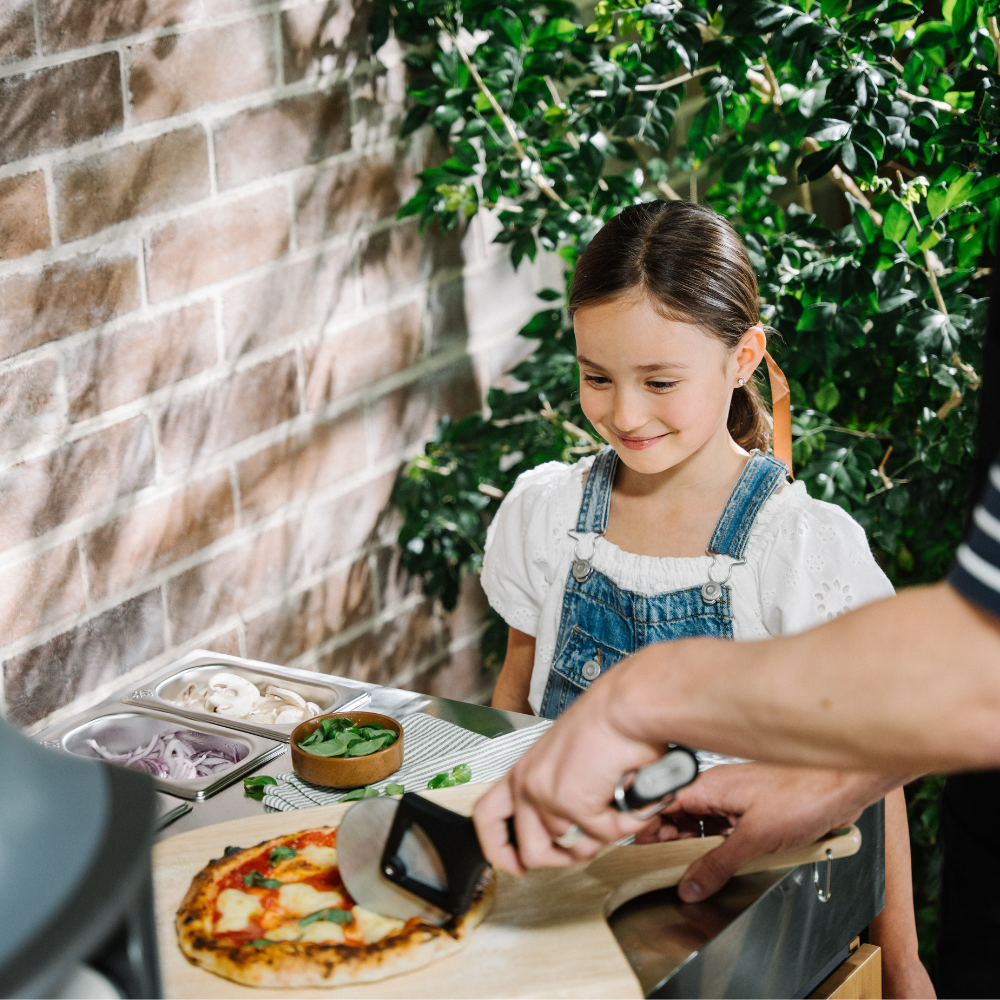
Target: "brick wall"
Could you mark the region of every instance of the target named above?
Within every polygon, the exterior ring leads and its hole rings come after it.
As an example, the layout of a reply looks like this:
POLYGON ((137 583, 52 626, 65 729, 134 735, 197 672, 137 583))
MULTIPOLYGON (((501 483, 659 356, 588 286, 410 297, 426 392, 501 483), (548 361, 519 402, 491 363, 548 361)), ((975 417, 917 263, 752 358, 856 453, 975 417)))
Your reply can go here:
POLYGON ((439 153, 426 133, 399 143, 406 72, 392 41, 375 64, 366 54, 365 1, 283 0, 0 0, 0 658, 4 662, 0 709, 20 725, 38 728, 197 646, 469 699, 483 688, 475 647, 483 597, 471 581, 457 611, 444 615, 401 573, 393 541, 398 522, 387 500, 397 471, 444 412, 467 413, 519 349, 511 334, 536 306, 532 291, 560 280, 552 259, 514 275, 483 220, 450 237, 419 235, 412 221, 395 222, 394 212, 414 189, 414 174, 439 153))

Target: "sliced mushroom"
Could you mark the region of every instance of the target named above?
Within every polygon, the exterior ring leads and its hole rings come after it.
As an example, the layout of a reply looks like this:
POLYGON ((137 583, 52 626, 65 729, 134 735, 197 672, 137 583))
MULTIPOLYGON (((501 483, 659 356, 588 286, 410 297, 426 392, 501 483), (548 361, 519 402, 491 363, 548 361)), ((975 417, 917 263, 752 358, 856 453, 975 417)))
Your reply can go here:
POLYGON ((241 676, 228 672, 220 672, 212 677, 209 683, 210 693, 207 700, 215 709, 218 714, 238 718, 244 718, 252 713, 261 698, 260 693, 256 686, 241 676))
POLYGON ((292 690, 272 685, 267 687, 267 694, 276 697, 280 698, 305 711, 307 705, 305 699, 292 690))

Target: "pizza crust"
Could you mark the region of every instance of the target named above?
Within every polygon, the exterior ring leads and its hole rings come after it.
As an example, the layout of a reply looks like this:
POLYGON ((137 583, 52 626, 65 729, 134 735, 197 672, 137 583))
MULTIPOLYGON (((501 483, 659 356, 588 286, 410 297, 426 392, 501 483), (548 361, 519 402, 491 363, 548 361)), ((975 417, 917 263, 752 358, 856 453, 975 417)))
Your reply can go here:
POLYGON ((176 920, 179 947, 190 962, 227 979, 246 986, 273 988, 331 987, 373 981, 413 971, 461 950, 472 930, 480 924, 490 910, 495 894, 495 874, 488 868, 477 890, 471 908, 461 917, 440 928, 428 924, 410 922, 399 932, 374 943, 361 945, 320 942, 283 941, 259 947, 249 943, 237 946, 216 939, 214 929, 215 904, 221 882, 251 857, 267 853, 279 846, 311 832, 303 831, 273 839, 211 862, 196 875, 178 910, 176 920))

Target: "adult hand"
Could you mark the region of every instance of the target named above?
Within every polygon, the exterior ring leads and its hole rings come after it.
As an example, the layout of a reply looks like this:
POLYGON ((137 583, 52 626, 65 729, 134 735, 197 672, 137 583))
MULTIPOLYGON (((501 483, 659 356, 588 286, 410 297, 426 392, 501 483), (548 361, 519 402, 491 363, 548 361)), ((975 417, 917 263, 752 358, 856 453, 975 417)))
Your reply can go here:
POLYGON ((672 839, 677 835, 679 818, 684 815, 718 817, 735 828, 723 844, 690 866, 678 888, 682 900, 693 903, 717 892, 740 866, 756 857, 789 848, 811 844, 831 830, 854 823, 864 809, 911 776, 831 771, 749 763, 717 766, 699 776, 695 782, 680 791, 660 819, 661 832, 652 824, 642 832, 641 840, 672 839))
POLYGON ((474 819, 485 856, 496 866, 519 876, 530 867, 565 865, 594 856, 601 845, 638 832, 645 824, 613 807, 614 788, 622 774, 657 760, 667 748, 667 739, 656 746, 637 738, 624 728, 615 725, 606 709, 614 700, 616 676, 625 672, 623 663, 596 682, 475 806, 474 819), (561 848, 554 841, 576 825, 584 834, 571 848, 561 848), (507 818, 513 816, 517 835, 517 850, 508 841, 507 818))

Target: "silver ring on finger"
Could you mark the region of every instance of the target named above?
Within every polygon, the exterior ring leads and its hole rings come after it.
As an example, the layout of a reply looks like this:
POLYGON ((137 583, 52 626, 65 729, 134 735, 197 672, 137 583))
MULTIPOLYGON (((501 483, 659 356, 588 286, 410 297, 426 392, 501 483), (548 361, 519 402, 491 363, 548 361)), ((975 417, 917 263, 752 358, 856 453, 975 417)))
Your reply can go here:
POLYGON ((583 833, 578 825, 572 824, 562 835, 554 839, 553 843, 562 848, 568 850, 572 849, 583 838, 583 833))

